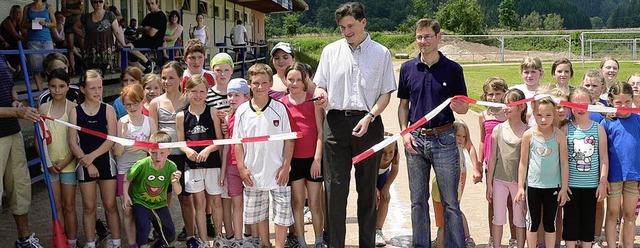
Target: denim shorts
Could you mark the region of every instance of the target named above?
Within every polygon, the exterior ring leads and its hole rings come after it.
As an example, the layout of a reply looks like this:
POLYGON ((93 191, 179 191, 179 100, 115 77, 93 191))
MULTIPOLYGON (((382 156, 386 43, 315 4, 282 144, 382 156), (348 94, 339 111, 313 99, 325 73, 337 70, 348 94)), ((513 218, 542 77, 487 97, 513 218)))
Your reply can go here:
POLYGON ((72 185, 76 185, 77 183, 77 178, 75 170, 74 172, 64 172, 57 174, 50 174, 50 179, 52 182, 55 181, 61 181, 62 184, 72 185))

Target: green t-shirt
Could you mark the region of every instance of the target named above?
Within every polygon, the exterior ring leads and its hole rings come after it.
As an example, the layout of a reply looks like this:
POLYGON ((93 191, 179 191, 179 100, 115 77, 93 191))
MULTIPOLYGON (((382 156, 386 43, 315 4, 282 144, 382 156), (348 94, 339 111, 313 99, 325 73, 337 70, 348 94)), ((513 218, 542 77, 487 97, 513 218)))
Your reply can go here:
POLYGON ((136 162, 127 172, 127 180, 131 182, 130 191, 131 189, 130 196, 133 204, 139 204, 149 209, 158 209, 167 206, 167 193, 168 187, 171 187, 171 174, 178 170, 174 162, 166 160, 165 164, 161 169, 157 170, 153 168, 151 157, 146 157, 136 162))

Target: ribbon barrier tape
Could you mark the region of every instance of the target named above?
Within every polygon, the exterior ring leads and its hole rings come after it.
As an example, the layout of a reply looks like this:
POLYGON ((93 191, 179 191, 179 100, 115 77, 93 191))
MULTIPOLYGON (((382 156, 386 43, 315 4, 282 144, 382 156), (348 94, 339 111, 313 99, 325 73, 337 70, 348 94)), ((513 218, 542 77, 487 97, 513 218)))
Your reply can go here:
POLYGON ((581 104, 564 101, 556 98, 548 94, 538 94, 533 97, 506 104, 477 100, 464 96, 460 95, 449 98, 426 115, 399 133, 392 135, 358 155, 354 156, 352 159, 353 164, 358 163, 381 150, 388 145, 399 139, 404 135, 420 127, 442 111, 445 107, 449 105, 452 100, 459 100, 471 104, 489 107, 500 107, 515 106, 548 97, 552 98, 555 103, 564 107, 591 112, 606 113, 640 113, 640 107, 634 108, 617 108, 598 105, 581 104))
POLYGON ((213 140, 187 141, 163 143, 155 143, 140 141, 118 137, 106 134, 89 129, 80 127, 76 125, 57 119, 47 116, 41 115, 40 118, 51 120, 77 130, 83 132, 105 139, 112 141, 124 146, 132 146, 149 149, 166 148, 176 148, 188 146, 228 145, 258 142, 275 141, 297 139, 302 137, 302 132, 294 132, 279 134, 240 138, 213 140))

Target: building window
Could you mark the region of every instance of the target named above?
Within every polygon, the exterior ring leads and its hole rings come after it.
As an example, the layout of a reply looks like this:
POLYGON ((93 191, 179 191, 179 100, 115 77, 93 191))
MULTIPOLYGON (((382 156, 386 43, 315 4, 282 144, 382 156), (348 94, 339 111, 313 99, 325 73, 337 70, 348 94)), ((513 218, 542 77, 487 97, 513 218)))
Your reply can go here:
POLYGON ((248 21, 248 17, 247 13, 244 13, 243 16, 243 20, 246 24, 248 21))
POLYGON ((204 16, 208 16, 208 3, 199 0, 198 3, 198 13, 200 13, 204 15, 204 16))
POLYGON ((228 20, 229 18, 229 9, 225 9, 225 20, 228 20))
POLYGON ((219 8, 218 6, 214 6, 214 17, 220 17, 219 8))
POLYGON ((240 20, 240 12, 239 11, 235 11, 234 14, 234 20, 240 20))
POLYGON ((183 1, 182 10, 191 11, 191 0, 185 0, 183 1))

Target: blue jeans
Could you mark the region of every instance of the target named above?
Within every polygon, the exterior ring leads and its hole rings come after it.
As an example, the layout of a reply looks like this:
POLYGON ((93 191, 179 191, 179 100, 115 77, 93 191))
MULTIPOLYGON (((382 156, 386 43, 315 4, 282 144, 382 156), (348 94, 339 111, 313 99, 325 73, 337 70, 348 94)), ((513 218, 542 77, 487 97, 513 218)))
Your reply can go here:
POLYGON ((429 207, 430 187, 430 171, 432 166, 435 171, 444 210, 444 237, 445 247, 465 247, 465 238, 461 212, 458 199, 458 186, 460 175, 460 157, 453 130, 446 131, 435 135, 422 135, 417 129, 411 133, 418 145, 414 148, 419 154, 411 154, 405 151, 407 159, 411 199, 411 216, 413 231, 413 247, 431 247, 431 239, 429 207))

